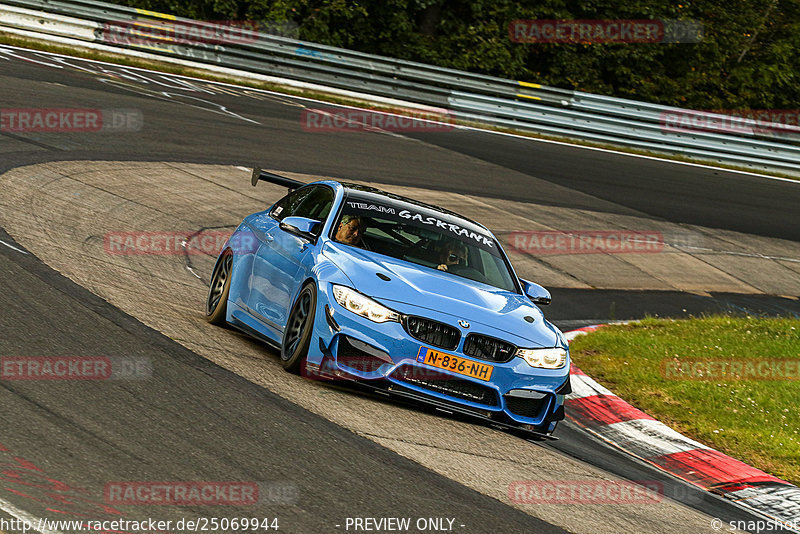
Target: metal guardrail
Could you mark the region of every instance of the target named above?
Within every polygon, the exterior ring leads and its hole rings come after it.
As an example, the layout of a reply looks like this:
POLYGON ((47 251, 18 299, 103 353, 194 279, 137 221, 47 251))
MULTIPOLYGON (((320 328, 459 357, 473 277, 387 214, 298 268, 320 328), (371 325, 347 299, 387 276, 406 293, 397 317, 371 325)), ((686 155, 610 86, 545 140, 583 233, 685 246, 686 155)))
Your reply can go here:
POLYGON ((182 24, 202 27, 208 23, 128 7, 89 0, 4 0, 0 7, 0 32, 3 27, 109 45, 121 48, 174 57, 220 67, 230 68, 444 108, 456 119, 556 136, 682 155, 692 158, 793 173, 800 169, 800 129, 779 125, 763 128, 743 128, 731 133, 696 130, 675 131, 664 127, 665 114, 686 114, 688 110, 556 88, 379 56, 262 33, 249 32, 247 41, 219 44, 177 42, 167 37, 151 46, 113 42, 109 38, 109 25, 116 22, 115 35, 128 36, 137 41, 134 23, 144 24, 167 20, 182 24))

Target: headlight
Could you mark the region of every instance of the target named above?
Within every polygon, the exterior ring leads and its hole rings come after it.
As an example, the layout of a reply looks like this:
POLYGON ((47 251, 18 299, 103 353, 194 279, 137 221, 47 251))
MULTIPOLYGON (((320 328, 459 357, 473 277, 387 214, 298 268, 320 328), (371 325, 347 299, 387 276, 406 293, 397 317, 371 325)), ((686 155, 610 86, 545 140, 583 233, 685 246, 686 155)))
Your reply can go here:
POLYGON ((565 366, 567 358, 567 350, 560 348, 546 348, 544 349, 518 349, 515 355, 522 358, 532 367, 551 369, 558 369, 565 366))
POLYGON ((375 322, 381 323, 389 321, 399 321, 401 315, 358 292, 345 286, 337 285, 333 285, 333 294, 338 304, 350 311, 375 322))

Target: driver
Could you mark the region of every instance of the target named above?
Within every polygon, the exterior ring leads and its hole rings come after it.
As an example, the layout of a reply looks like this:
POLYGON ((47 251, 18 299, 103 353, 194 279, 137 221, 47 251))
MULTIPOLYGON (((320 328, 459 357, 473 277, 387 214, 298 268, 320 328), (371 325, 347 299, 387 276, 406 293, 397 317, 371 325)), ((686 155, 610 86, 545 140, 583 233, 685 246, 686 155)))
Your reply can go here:
POLYGON ((442 248, 439 259, 438 270, 447 271, 449 266, 460 264, 462 265, 466 265, 467 259, 467 248, 464 243, 457 241, 450 241, 442 248))
POLYGON ((336 232, 334 237, 336 241, 349 245, 359 247, 366 248, 362 238, 367 225, 364 217, 352 215, 344 215, 336 232))

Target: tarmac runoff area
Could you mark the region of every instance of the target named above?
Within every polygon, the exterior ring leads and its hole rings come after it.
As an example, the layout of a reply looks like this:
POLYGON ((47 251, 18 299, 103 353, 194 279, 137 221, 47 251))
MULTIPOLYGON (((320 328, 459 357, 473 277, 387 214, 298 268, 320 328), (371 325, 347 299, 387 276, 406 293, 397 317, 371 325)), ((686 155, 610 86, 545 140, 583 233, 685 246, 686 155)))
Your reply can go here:
MULTIPOLYGON (((670 223, 640 217, 558 207, 397 186, 382 187, 379 183, 361 182, 456 211, 487 226, 502 241, 519 275, 548 287, 638 290, 674 290, 702 294, 722 292, 784 296, 796 299, 800 292, 800 243, 711 228, 670 223)), ((286 193, 284 188, 264 183, 253 189, 241 167, 164 163, 62 162, 15 169, 3 176, 8 188, 3 200, 15 218, 25 215, 15 202, 26 195, 11 194, 15 185, 39 197, 66 194, 47 186, 55 173, 80 180, 82 176, 101 176, 109 182, 97 187, 122 187, 130 202, 143 203, 160 195, 174 213, 164 212, 161 217, 175 216, 183 225, 164 219, 164 225, 141 228, 134 220, 108 220, 110 226, 91 229, 113 253, 161 253, 158 247, 176 247, 175 233, 190 235, 203 227, 210 228, 201 236, 207 249, 210 235, 219 243, 250 211, 238 208, 244 203, 223 205, 212 192, 196 206, 189 184, 214 179, 251 202, 252 212, 263 209, 286 193), (204 220, 189 215, 198 208, 204 220), (138 233, 155 232, 141 238, 138 233)), ((307 182, 325 177, 275 171, 307 182)), ((202 269, 204 257, 192 262, 202 269)), ((45 211, 30 216, 48 217, 45 211)))
MULTIPOLYGON (((605 485, 619 481, 607 473, 555 452, 503 433, 387 403, 286 374, 272 351, 242 335, 207 325, 202 314, 208 278, 217 251, 201 254, 166 253, 110 254, 107 235, 122 232, 177 233, 188 237, 202 228, 229 233, 247 214, 263 209, 286 193, 285 189, 267 184, 249 186, 249 171, 231 166, 160 163, 101 162, 60 162, 18 168, 0 176, 0 225, 21 245, 56 270, 146 324, 219 365, 287 399, 436 472, 530 514, 577 533, 636 531, 680 532, 709 530, 710 517, 665 498, 647 503, 530 503, 509 489, 519 487, 520 481, 583 481, 605 485)), ((487 225, 505 241, 511 232, 566 230, 685 232, 702 236, 704 252, 689 252, 667 242, 657 254, 549 254, 545 261, 528 254, 512 254, 519 274, 547 286, 705 290, 782 294, 797 291, 800 269, 790 261, 767 257, 800 258, 797 244, 721 231, 660 223, 638 218, 471 197, 411 188, 389 187, 391 191, 452 209, 487 225)), ((307 182, 320 178, 282 172, 307 182)))

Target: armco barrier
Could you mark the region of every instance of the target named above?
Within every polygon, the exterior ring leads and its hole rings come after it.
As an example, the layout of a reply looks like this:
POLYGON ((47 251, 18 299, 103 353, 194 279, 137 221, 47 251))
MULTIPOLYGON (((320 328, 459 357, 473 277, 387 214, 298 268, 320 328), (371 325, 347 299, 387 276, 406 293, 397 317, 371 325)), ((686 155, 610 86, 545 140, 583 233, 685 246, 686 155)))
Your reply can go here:
MULTIPOLYGON (((684 113, 688 110, 550 87, 384 57, 262 33, 250 32, 248 39, 225 44, 177 41, 165 36, 152 45, 143 45, 136 35, 134 23, 170 22, 202 27, 208 23, 118 5, 86 0, 5 0, 0 6, 0 27, 25 32, 114 46, 122 52, 129 50, 177 58, 207 65, 212 71, 215 66, 321 85, 380 97, 397 99, 449 109, 453 118, 543 134, 680 155, 690 158, 800 174, 800 129, 792 130, 778 138, 768 130, 754 128, 725 132, 695 130, 671 131, 662 124, 666 113, 684 113), (118 23, 114 30, 116 39, 109 39, 108 23, 118 23), (126 33, 132 38, 128 44, 124 43, 126 33)), ((774 125, 775 131, 786 131, 785 125, 774 125)))

